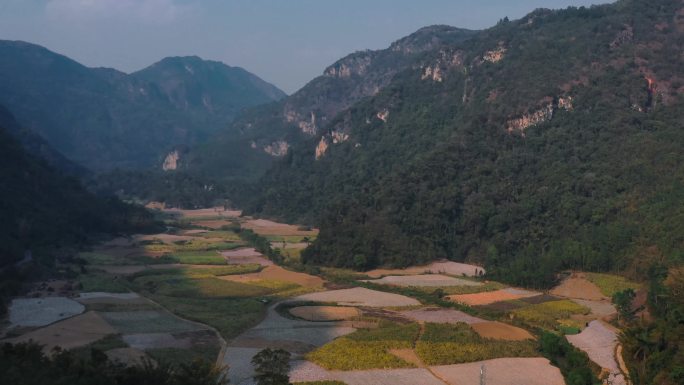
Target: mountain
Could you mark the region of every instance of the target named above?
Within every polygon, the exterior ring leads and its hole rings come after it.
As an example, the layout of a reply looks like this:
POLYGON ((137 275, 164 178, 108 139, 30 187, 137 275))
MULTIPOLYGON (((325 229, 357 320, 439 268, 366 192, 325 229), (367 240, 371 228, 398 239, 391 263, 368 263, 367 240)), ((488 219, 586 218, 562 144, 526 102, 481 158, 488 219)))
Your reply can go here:
POLYGON ((328 127, 330 122, 337 114, 363 99, 377 94, 392 81, 395 75, 418 64, 426 52, 437 51, 443 46, 465 41, 477 32, 448 26, 430 26, 393 43, 389 48, 375 51, 363 51, 350 54, 325 69, 324 73, 310 82, 294 94, 278 102, 246 110, 231 125, 215 134, 208 143, 198 146, 191 150, 186 163, 190 170, 225 179, 255 179, 262 175, 274 161, 286 155, 289 148, 319 134, 328 127))
POLYGON ((36 45, 15 41, 0 41, 0 104, 7 106, 24 126, 40 135, 57 150, 80 165, 97 170, 119 168, 138 168, 161 165, 165 155, 182 145, 192 144, 229 123, 241 109, 281 99, 285 95, 276 88, 242 69, 227 66, 218 62, 204 61, 196 57, 166 59, 146 69, 130 75, 111 69, 86 67, 68 58, 36 45))
POLYGON ((419 65, 406 67, 378 92, 329 118, 308 141, 291 147, 286 156, 240 199, 248 213, 319 225, 321 229, 319 239, 302 255, 307 263, 367 269, 382 265, 405 266, 440 258, 483 263, 494 278, 529 287, 546 287, 554 283, 559 270, 621 271, 635 276, 656 259, 680 260, 684 254, 684 182, 683 127, 684 66, 678 53, 684 52, 684 7, 679 0, 623 0, 609 5, 554 11, 538 10, 517 21, 505 21, 466 40, 424 53, 419 65))
POLYGON ((20 125, 6 108, 0 105, 0 122, 5 131, 19 141, 26 151, 37 158, 41 158, 51 167, 68 175, 81 177, 89 174, 88 170, 83 167, 76 164, 65 157, 51 146, 38 134, 20 125))
MULTIPOLYGON (((0 208, 3 218, 0 228, 0 273, 4 272, 7 266, 24 257, 25 250, 33 250, 35 259, 45 259, 48 264, 54 262, 54 254, 60 247, 79 245, 99 234, 108 233, 116 233, 134 228, 138 230, 151 223, 151 215, 142 209, 137 209, 115 200, 97 197, 86 191, 76 179, 52 168, 45 160, 27 152, 20 142, 9 133, 17 129, 15 120, 4 108, 0 108, 0 181, 0 208), (49 249, 51 253, 41 253, 49 249)), ((3 297, 5 285, 0 288, 0 297, 3 297)))

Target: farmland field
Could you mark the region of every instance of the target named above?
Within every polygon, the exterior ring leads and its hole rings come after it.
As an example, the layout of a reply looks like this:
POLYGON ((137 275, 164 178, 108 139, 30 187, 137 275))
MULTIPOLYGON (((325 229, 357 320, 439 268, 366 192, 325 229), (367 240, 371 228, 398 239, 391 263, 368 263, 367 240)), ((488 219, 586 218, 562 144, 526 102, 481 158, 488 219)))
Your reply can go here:
MULTIPOLYGON (((253 385, 251 357, 264 348, 282 348, 293 354, 292 383, 337 384, 443 384, 441 378, 469 372, 485 362, 494 384, 515 361, 553 376, 558 372, 539 356, 536 336, 520 327, 581 331, 583 319, 590 321, 614 309, 603 301, 572 300, 512 287, 479 277, 485 270, 478 266, 446 261, 400 269, 379 269, 364 273, 322 267, 322 277, 296 269, 302 265, 298 254, 317 234, 316 230, 258 219, 229 217, 226 211, 203 210, 199 213, 177 212, 171 222, 173 233, 118 238, 79 255, 84 265, 76 281, 78 289, 64 294, 76 299, 26 299, 23 303, 34 301, 64 301, 58 317, 45 313, 41 325, 17 329, 8 336, 19 342, 32 338, 50 346, 63 345, 85 357, 90 348, 102 349, 107 356, 127 364, 138 363, 147 358, 157 362, 186 363, 198 357, 230 367, 228 374, 232 384, 253 385), (256 231, 247 237, 239 233, 240 227, 256 231), (65 308, 66 304, 75 304, 73 312, 65 308), (277 247, 281 257, 271 252, 277 247)), ((623 287, 621 281, 591 276, 604 286, 623 287)), ((13 319, 21 319, 20 305, 13 310, 13 319)))

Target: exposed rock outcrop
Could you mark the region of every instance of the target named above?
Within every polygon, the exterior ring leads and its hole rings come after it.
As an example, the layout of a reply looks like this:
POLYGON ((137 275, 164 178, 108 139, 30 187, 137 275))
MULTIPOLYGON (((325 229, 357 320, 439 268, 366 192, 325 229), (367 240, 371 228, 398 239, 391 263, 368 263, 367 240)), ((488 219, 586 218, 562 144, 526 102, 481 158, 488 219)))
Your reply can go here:
POLYGON ((497 63, 504 59, 507 49, 503 44, 504 43, 500 43, 499 47, 493 50, 487 52, 483 55, 482 59, 487 62, 496 63, 497 63))
POLYGON ((325 136, 323 136, 319 142, 316 148, 315 153, 315 159, 318 160, 325 154, 327 150, 329 145, 327 140, 325 136))
POLYGON ((434 63, 422 67, 422 72, 421 79, 424 80, 429 79, 436 82, 442 82, 444 79, 444 74, 449 70, 456 67, 461 67, 463 64, 463 57, 464 55, 462 51, 450 51, 442 50, 438 59, 434 63))
POLYGON ((165 171, 169 171, 176 170, 178 167, 180 159, 180 154, 178 150, 174 150, 168 154, 167 155, 161 168, 165 171))
POLYGON ((276 157, 280 157, 284 156, 288 153, 289 149, 289 143, 283 140, 281 140, 272 143, 264 147, 264 151, 270 155, 276 157))
POLYGON ((390 113, 388 109, 386 108, 377 113, 376 116, 376 117, 384 122, 387 122, 390 113))
POLYGON ((566 97, 559 97, 556 103, 552 101, 537 110, 527 114, 525 114, 518 118, 507 121, 507 130, 509 133, 520 132, 524 137, 526 128, 535 126, 551 120, 553 117, 556 110, 561 109, 568 111, 572 111, 574 108, 573 103, 573 99, 570 95, 566 97))
POLYGON ((349 135, 343 132, 333 131, 332 131, 331 135, 333 143, 334 144, 342 143, 347 141, 349 139, 349 135))

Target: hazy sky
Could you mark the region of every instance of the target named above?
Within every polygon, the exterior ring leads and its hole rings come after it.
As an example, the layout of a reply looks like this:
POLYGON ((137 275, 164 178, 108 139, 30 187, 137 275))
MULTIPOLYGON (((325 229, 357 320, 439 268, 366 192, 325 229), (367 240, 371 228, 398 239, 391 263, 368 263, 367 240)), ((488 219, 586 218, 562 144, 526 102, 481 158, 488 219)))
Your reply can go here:
POLYGON ((129 72, 143 68, 167 56, 194 55, 243 67, 291 94, 339 58, 356 50, 385 48, 393 41, 427 25, 444 24, 473 29, 489 27, 505 16, 518 18, 537 8, 560 8, 609 2, 603 0, 309 0, 0 0, 0 39, 23 40, 42 45, 89 66, 106 66, 129 72))

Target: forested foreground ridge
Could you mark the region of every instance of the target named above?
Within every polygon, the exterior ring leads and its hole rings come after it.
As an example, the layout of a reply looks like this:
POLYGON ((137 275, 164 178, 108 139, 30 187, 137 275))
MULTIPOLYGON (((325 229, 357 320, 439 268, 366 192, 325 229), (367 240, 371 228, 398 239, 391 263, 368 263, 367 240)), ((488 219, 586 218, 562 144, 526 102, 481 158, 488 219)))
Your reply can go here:
POLYGON ((421 64, 400 71, 384 89, 341 112, 309 141, 290 148, 282 161, 240 199, 248 212, 320 225, 320 237, 302 256, 309 263, 368 269, 380 265, 404 266, 443 257, 486 264, 493 277, 526 286, 543 287, 552 284, 561 268, 636 273, 657 257, 671 263, 682 261, 684 215, 682 98, 683 85, 684 3, 678 0, 625 0, 609 5, 553 11, 540 9, 517 21, 502 20, 498 25, 457 43, 446 42, 423 53, 421 64))
MULTIPOLYGON (((6 127, 16 127, 17 123, 9 113, 0 107, 3 113, 0 117, 0 200, 0 211, 3 217, 0 227, 0 303, 4 302, 6 295, 12 295, 22 277, 17 266, 35 263, 45 266, 54 266, 56 259, 69 256, 68 249, 85 244, 103 234, 114 234, 131 231, 142 231, 155 227, 152 215, 141 207, 135 207, 122 202, 115 198, 100 198, 85 190, 77 179, 53 168, 43 159, 27 153, 23 146, 9 134, 6 127)), ((55 150, 44 150, 57 154, 55 150)))

